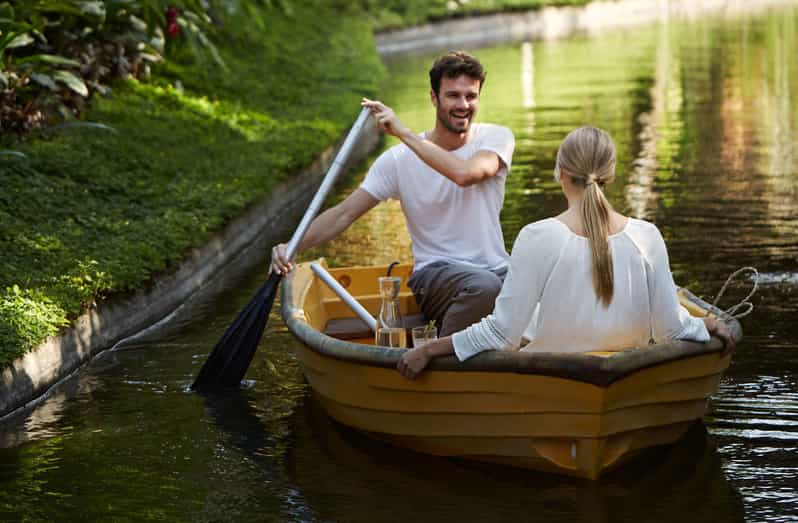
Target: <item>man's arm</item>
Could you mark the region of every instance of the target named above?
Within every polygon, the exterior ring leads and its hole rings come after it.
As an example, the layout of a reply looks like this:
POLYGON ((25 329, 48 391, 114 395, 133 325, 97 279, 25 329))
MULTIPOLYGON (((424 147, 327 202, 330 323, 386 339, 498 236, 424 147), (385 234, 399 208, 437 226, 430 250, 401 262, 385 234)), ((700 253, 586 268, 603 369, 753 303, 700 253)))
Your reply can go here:
MULTIPOLYGON (((297 254, 305 250, 322 244, 336 237, 350 226, 355 220, 374 207, 380 201, 362 189, 358 188, 339 204, 325 211, 315 218, 298 247, 297 254)), ((272 250, 271 272, 276 271, 281 274, 286 274, 293 269, 293 262, 285 257, 286 244, 277 244, 272 250)))
POLYGON ((379 126, 387 133, 397 137, 411 149, 420 158, 432 168, 460 186, 465 187, 478 183, 497 174, 505 164, 494 151, 479 151, 470 158, 465 160, 416 134, 404 126, 399 120, 392 109, 379 102, 367 100, 362 104, 371 108, 379 126))
POLYGON ((425 139, 411 132, 407 131, 398 137, 426 163, 435 170, 451 180, 459 186, 466 187, 480 182, 497 174, 504 164, 494 151, 479 151, 469 159, 463 160, 452 153, 425 139))

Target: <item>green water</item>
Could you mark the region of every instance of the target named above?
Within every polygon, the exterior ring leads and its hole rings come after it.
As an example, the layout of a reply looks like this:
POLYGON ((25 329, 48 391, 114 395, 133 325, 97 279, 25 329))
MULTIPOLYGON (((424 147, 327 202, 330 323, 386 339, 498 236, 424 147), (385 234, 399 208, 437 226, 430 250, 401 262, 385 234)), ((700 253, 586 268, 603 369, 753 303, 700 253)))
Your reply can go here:
MULTIPOLYGON (((290 349, 295 343, 274 311, 264 341, 240 393, 208 398, 188 392, 188 387, 214 342, 265 276, 258 266, 238 277, 233 271, 184 308, 163 328, 144 335, 94 360, 33 409, 0 422, 0 520, 364 521, 544 521, 548 522, 681 521, 796 521, 798 513, 798 328, 795 321, 798 308, 798 113, 794 107, 798 93, 798 10, 778 10, 754 17, 653 26, 558 42, 509 45, 475 51, 489 70, 479 118, 511 127, 517 143, 502 220, 508 247, 523 224, 561 212, 565 202, 551 176, 556 146, 569 130, 584 123, 603 127, 613 135, 619 148, 618 177, 607 193, 618 210, 656 222, 667 239, 676 281, 707 297, 716 293, 729 273, 743 265, 755 265, 763 275, 754 313, 743 321, 746 337, 711 404, 710 414, 675 447, 649 454, 631 466, 596 483, 419 455, 381 444, 330 422, 309 391, 290 349)), ((367 264, 409 259, 409 244, 398 205, 391 203, 378 206, 336 241, 306 256, 325 255, 334 264, 367 264)), ((410 127, 420 132, 433 124, 426 74, 431 55, 389 63, 391 78, 383 97, 410 127)), ((362 170, 346 181, 332 200, 339 200, 358 185, 362 170)), ((735 285, 724 300, 730 306, 747 291, 735 285)))

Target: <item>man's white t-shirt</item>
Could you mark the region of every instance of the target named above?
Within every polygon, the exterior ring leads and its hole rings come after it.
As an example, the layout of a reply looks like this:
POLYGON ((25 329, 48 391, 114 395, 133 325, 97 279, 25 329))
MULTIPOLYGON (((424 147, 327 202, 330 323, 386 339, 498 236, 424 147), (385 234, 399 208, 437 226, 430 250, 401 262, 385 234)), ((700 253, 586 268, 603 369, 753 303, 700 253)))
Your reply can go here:
POLYGON ((498 173, 494 176, 467 187, 461 187, 427 165, 405 144, 396 145, 384 152, 372 165, 360 187, 378 200, 396 199, 400 201, 411 239, 416 271, 435 261, 450 261, 487 269, 498 269, 506 266, 509 256, 506 251, 499 219, 504 199, 506 178, 510 168, 514 146, 514 138, 510 129, 498 125, 481 123, 472 125, 470 129, 471 136, 466 144, 452 152, 461 159, 467 160, 479 151, 494 151, 503 163, 498 173))

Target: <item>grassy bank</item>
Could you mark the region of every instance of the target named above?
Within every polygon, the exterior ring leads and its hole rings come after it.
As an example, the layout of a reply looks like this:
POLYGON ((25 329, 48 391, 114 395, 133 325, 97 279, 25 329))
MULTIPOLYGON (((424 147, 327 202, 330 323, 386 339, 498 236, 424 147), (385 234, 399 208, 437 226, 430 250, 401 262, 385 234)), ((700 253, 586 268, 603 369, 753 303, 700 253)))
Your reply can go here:
POLYGON ((154 275, 176 264, 191 247, 202 245, 211 233, 307 165, 342 133, 358 113, 360 96, 375 94, 382 73, 369 23, 357 13, 341 16, 315 2, 293 2, 288 13, 279 8, 264 13, 269 27, 263 33, 242 19, 218 45, 228 70, 173 60, 156 72, 148 84, 130 80, 115 87, 113 96, 95 99, 84 119, 109 125, 114 131, 91 127, 66 127, 20 141, 4 136, 1 149, 13 149, 28 157, 0 156, 0 366, 4 366, 57 331, 96 299, 144 286, 154 275), (322 22, 335 18, 336 24, 322 22))

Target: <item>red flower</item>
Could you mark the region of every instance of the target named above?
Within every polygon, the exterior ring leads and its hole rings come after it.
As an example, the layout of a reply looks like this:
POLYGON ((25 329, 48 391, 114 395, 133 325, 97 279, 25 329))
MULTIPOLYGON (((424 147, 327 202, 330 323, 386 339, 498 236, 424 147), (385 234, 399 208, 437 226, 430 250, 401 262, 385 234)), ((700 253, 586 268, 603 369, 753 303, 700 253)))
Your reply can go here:
POLYGON ((171 38, 175 38, 179 34, 180 30, 177 20, 179 13, 178 9, 175 7, 169 7, 166 11, 166 23, 167 21, 166 30, 167 36, 171 38))

